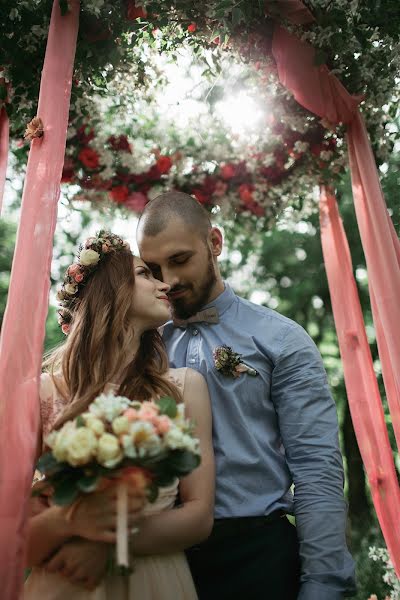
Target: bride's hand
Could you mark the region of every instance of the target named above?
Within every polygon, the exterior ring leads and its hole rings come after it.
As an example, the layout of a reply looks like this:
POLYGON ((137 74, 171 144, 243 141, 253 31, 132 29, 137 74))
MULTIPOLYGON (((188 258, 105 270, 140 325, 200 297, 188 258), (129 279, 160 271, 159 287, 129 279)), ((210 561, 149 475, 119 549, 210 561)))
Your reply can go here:
MULTIPOLYGON (((72 513, 70 521, 72 535, 82 537, 90 540, 103 542, 114 543, 116 539, 117 495, 117 488, 114 483, 104 490, 85 495, 78 499, 76 506, 72 509, 72 513)), ((146 502, 146 497, 143 491, 132 485, 128 485, 128 527, 131 528, 137 526, 142 516, 143 508, 146 502)), ((68 516, 68 509, 66 513, 68 516)))

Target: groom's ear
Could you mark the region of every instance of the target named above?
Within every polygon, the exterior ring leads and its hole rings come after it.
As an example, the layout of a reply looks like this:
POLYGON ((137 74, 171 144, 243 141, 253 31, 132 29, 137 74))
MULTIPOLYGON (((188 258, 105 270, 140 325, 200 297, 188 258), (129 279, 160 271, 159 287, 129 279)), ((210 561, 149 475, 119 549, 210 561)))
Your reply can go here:
POLYGON ((208 237, 210 245, 211 252, 213 256, 218 256, 221 254, 223 246, 223 237, 221 231, 216 227, 212 227, 209 233, 208 237))

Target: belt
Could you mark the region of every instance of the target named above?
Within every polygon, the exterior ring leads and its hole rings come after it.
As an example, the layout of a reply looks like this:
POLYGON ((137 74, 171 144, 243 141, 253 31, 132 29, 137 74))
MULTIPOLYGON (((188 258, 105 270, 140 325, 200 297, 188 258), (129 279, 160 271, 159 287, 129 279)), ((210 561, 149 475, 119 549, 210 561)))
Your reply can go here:
POLYGON ((278 509, 265 516, 236 517, 215 519, 213 529, 211 535, 226 535, 243 533, 260 528, 281 518, 286 516, 286 514, 282 509, 278 509))

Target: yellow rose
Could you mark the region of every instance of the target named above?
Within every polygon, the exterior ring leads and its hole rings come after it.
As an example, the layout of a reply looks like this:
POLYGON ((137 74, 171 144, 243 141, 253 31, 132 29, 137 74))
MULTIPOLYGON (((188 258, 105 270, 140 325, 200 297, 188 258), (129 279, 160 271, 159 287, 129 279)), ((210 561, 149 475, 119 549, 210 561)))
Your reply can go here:
POLYGON ((113 434, 105 433, 98 439, 97 458, 98 462, 102 465, 109 468, 113 467, 121 461, 123 457, 123 453, 118 440, 113 434))
POLYGON ((112 428, 115 434, 118 435, 128 432, 130 423, 127 417, 125 416, 118 416, 120 417, 116 417, 112 423, 112 428))
POLYGON ((104 423, 98 418, 89 413, 85 413, 87 414, 83 415, 86 426, 87 427, 91 430, 99 437, 104 433, 105 429, 104 423))
POLYGON ((79 259, 79 261, 81 265, 88 266, 97 264, 100 258, 100 254, 97 252, 91 249, 85 249, 80 252, 79 259))
POLYGON ((69 438, 69 442, 67 454, 67 462, 73 466, 83 465, 89 463, 96 454, 97 444, 97 439, 93 431, 86 427, 79 427, 70 433, 69 438))
POLYGON ((46 442, 52 449, 53 454, 56 460, 60 462, 63 462, 67 460, 69 444, 70 444, 71 435, 75 428, 72 423, 67 423, 58 431, 54 431, 46 438, 46 442))

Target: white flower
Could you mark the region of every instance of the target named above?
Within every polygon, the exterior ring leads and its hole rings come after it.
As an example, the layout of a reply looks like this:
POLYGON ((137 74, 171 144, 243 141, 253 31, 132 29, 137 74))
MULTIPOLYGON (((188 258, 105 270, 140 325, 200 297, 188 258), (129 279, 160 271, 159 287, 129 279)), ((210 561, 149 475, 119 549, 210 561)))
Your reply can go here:
POLYGON ((331 158, 333 154, 331 151, 322 151, 321 150, 320 155, 321 160, 325 161, 329 161, 331 158))
POLYGON ((112 428, 115 434, 119 435, 123 433, 127 433, 129 431, 129 427, 130 423, 126 416, 119 416, 114 419, 112 423, 112 428))
POLYGON ((83 465, 89 463, 95 455, 97 447, 97 439, 94 433, 91 429, 84 427, 78 427, 68 435, 67 462, 73 466, 83 465))
POLYGON ((137 448, 137 453, 140 457, 156 455, 162 448, 162 442, 160 437, 156 433, 152 424, 145 421, 136 421, 131 424, 129 431, 133 445, 137 448))
POLYGON ((96 436, 100 436, 104 433, 105 429, 104 423, 98 418, 92 414, 90 413, 85 413, 81 416, 84 418, 85 424, 87 428, 91 429, 96 436))
POLYGON ((46 440, 47 445, 51 448, 54 456, 57 461, 62 462, 66 461, 67 459, 69 443, 70 443, 71 433, 75 430, 75 426, 72 422, 68 422, 58 431, 54 431, 50 433, 46 440))
POLYGON ((78 288, 77 286, 69 283, 67 283, 64 287, 65 292, 70 295, 74 295, 77 292, 78 288))
POLYGON ((111 394, 101 394, 93 401, 89 407, 89 412, 101 419, 105 419, 109 422, 112 423, 116 417, 120 416, 125 410, 131 406, 131 402, 127 398, 120 396, 115 396, 111 394))
POLYGON ((111 468, 117 465, 123 458, 123 453, 118 440, 113 434, 105 433, 98 439, 97 458, 98 462, 107 468, 111 468))
POLYGON ((97 252, 91 249, 83 249, 80 253, 79 257, 79 261, 82 265, 87 266, 93 265, 97 264, 100 258, 100 254, 97 252))
POLYGON ((166 433, 164 437, 164 441, 167 447, 171 449, 181 449, 184 447, 185 439, 185 435, 179 427, 174 426, 166 433))

